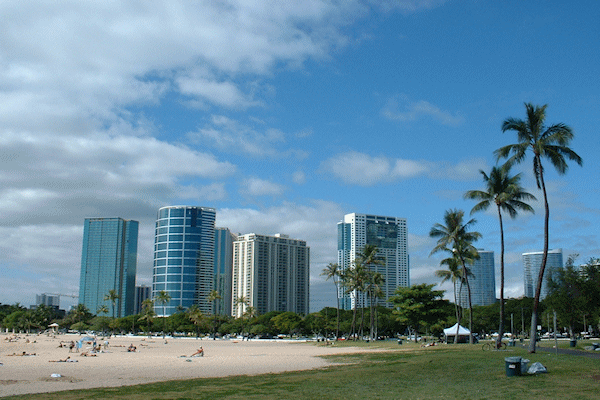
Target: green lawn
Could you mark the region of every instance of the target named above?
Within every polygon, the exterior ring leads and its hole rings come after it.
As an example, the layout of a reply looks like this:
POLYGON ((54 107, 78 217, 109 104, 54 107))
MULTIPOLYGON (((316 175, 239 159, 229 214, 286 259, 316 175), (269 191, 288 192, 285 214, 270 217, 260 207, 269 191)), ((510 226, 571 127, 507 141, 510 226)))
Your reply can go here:
POLYGON ((470 399, 541 399, 556 398, 597 399, 600 392, 600 360, 583 357, 551 354, 545 353, 529 354, 521 347, 510 348, 506 351, 481 351, 481 345, 445 345, 423 349, 414 344, 397 345, 395 341, 386 343, 361 343, 360 346, 387 348, 391 351, 329 357, 340 365, 317 370, 289 373, 209 379, 186 380, 107 389, 97 389, 15 397, 21 399, 228 399, 470 399), (506 377, 504 357, 521 356, 530 360, 530 365, 537 360, 547 367, 549 373, 535 376, 506 377))

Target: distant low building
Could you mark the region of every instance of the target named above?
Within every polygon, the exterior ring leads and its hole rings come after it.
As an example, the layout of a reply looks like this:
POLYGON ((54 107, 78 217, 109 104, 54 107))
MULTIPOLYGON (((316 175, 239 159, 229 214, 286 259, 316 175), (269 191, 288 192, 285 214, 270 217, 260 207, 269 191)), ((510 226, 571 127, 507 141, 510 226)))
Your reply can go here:
POLYGON ((44 305, 52 307, 56 307, 58 309, 60 306, 60 296, 58 295, 52 295, 44 293, 45 294, 36 295, 36 305, 44 305))
POLYGON ((140 314, 142 310, 142 305, 145 300, 150 298, 151 296, 151 287, 142 285, 143 286, 136 286, 135 294, 134 307, 134 314, 140 314))

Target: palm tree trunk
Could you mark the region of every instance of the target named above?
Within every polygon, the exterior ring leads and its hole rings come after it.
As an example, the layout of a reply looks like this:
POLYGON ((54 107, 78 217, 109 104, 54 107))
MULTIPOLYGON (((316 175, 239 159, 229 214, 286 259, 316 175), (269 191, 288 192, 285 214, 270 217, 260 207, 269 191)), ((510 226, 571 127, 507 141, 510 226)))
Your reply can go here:
POLYGON ((461 255, 461 260, 463 268, 464 277, 467 288, 468 293, 469 311, 470 312, 469 319, 469 332, 470 330, 469 339, 469 344, 473 344, 472 320, 472 307, 471 294, 470 285, 468 279, 468 275, 467 270, 464 259, 463 259, 461 255))
POLYGON ((500 205, 498 205, 498 211, 500 228, 501 238, 501 247, 500 270, 501 274, 500 301, 500 317, 499 322, 498 337, 496 343, 496 348, 499 348, 501 342, 503 337, 504 331, 504 313, 505 309, 504 300, 504 282, 505 278, 504 273, 504 253, 505 249, 503 229, 503 222, 502 218, 500 205))
MULTIPOLYGON (((458 305, 458 302, 457 305, 457 327, 456 334, 454 340, 454 344, 458 344, 459 331, 460 327, 461 320, 462 314, 461 306, 458 305)), ((459 289, 459 299, 463 298, 462 297, 462 292, 463 280, 461 277, 461 283, 459 289)))
POLYGON ((334 277, 334 282, 336 289, 336 297, 337 305, 336 303, 337 317, 336 337, 336 342, 339 337, 340 318, 339 301, 339 296, 338 287, 337 283, 334 277))
POLYGON ((361 323, 359 331, 361 340, 364 336, 364 292, 361 296, 361 323))
POLYGON ((357 302, 355 298, 353 313, 353 317, 351 327, 352 339, 354 340, 355 338, 356 322, 357 306, 357 302))
POLYGON ((470 330, 469 339, 469 343, 473 345, 473 335, 472 328, 473 314, 472 310, 473 310, 472 306, 472 302, 470 286, 468 279, 466 276, 466 281, 468 293, 469 307, 469 332, 470 330))
MULTIPOLYGON (((458 306, 456 290, 456 286, 454 284, 454 296, 455 310, 457 322, 458 326, 460 326, 459 306, 458 306)), ((458 329, 457 327, 457 333, 455 337, 455 344, 457 343, 458 329)))
POLYGON ((543 169, 540 161, 538 161, 540 172, 540 181, 544 199, 545 214, 544 229, 544 245, 543 256, 538 277, 532 312, 532 317, 530 334, 529 353, 535 353, 536 351, 537 314, 540 298, 545 268, 546 267, 548 251, 549 231, 549 209, 547 196, 544 179, 543 178, 543 169))
POLYGON ((374 320, 375 315, 373 313, 373 292, 369 293, 369 314, 371 326, 371 330, 370 334, 371 340, 375 340, 376 339, 372 336, 375 334, 375 318, 374 320))

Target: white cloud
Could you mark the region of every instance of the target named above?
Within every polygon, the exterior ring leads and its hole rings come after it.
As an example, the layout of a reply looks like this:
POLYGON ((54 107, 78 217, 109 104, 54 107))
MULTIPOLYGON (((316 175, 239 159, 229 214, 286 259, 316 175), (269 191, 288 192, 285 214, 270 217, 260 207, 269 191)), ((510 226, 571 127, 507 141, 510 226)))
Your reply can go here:
POLYGON ((200 198, 222 198, 225 194, 223 186, 215 183, 206 187, 198 186, 183 186, 181 178, 210 179, 221 179, 232 175, 237 168, 228 162, 218 161, 214 156, 147 137, 121 136, 112 136, 100 133, 93 136, 64 136, 21 134, 8 132, 0 138, 0 158, 4 160, 0 180, 3 189, 0 189, 0 225, 12 225, 26 221, 76 223, 91 215, 114 215, 115 208, 131 214, 122 217, 132 218, 161 205, 181 190, 189 191, 192 187, 200 198))
POLYGON ((261 126, 261 131, 222 115, 212 115, 210 123, 194 132, 191 132, 186 135, 194 142, 212 146, 223 152, 231 153, 246 154, 255 157, 271 157, 275 158, 290 157, 297 159, 303 159, 307 157, 307 153, 303 150, 291 149, 280 149, 286 142, 286 135, 281 131, 277 129, 261 126))
POLYGON ((379 7, 386 11, 397 9, 405 13, 411 13, 419 11, 423 9, 429 9, 437 7, 445 3, 448 0, 371 0, 369 1, 375 5, 373 6, 379 7))
POLYGON ((214 104, 231 108, 245 108, 262 104, 252 99, 250 95, 242 93, 239 89, 236 84, 230 81, 218 81, 209 79, 202 77, 178 77, 176 82, 181 92, 186 95, 198 97, 214 104))
POLYGON ((236 233, 255 233, 269 235, 273 235, 277 233, 287 234, 292 238, 306 240, 311 249, 311 275, 318 275, 323 267, 328 263, 337 261, 337 224, 342 218, 345 213, 338 204, 319 200, 306 205, 288 202, 262 210, 248 208, 234 209, 219 209, 217 213, 217 225, 227 227, 236 233))
POLYGON ((304 172, 302 171, 295 171, 292 177, 293 182, 300 185, 305 183, 306 181, 306 176, 304 172))
POLYGON ((243 194, 253 196, 279 196, 283 194, 285 190, 284 186, 265 180, 258 178, 255 177, 244 180, 241 191, 243 194))
POLYGON ((256 103, 250 94, 241 92, 234 78, 269 75, 273 66, 300 65, 309 57, 324 57, 332 47, 343 46, 347 41, 337 28, 352 22, 364 9, 360 3, 351 1, 338 5, 319 0, 305 1, 301 4, 275 1, 255 2, 231 1, 226 4, 218 2, 155 1, 143 5, 113 2, 83 3, 72 1, 54 2, 5 0, 0 5, 0 12, 3 17, 3 31, 0 37, 0 82, 3 92, 0 96, 3 126, 40 129, 52 123, 80 125, 89 122, 89 118, 113 119, 123 106, 141 102, 156 103, 165 92, 173 87, 171 81, 176 78, 176 89, 215 104, 233 107, 246 107, 256 103), (191 73, 199 68, 213 73, 198 77, 191 73))
POLYGON ((325 161, 321 164, 320 169, 323 173, 329 174, 349 184, 354 184, 364 186, 369 186, 382 182, 386 182, 415 177, 421 175, 427 171, 429 166, 425 163, 409 160, 398 159, 394 160, 383 156, 375 157, 366 154, 355 152, 346 152, 333 157, 325 161))
POLYGON ((460 125, 464 122, 464 118, 460 116, 451 114, 450 112, 442 110, 438 107, 424 100, 416 101, 412 101, 406 95, 402 94, 388 100, 382 111, 383 115, 389 119, 405 122, 411 122, 426 118, 430 118, 443 125, 454 126, 460 125))
POLYGON ((384 182, 392 182, 419 177, 427 177, 433 179, 446 179, 456 181, 467 181, 479 178, 479 169, 487 170, 486 161, 479 158, 464 160, 457 163, 421 161, 401 159, 394 159, 383 156, 373 156, 353 151, 339 154, 321 163, 320 171, 349 184, 364 186, 369 186, 384 182))

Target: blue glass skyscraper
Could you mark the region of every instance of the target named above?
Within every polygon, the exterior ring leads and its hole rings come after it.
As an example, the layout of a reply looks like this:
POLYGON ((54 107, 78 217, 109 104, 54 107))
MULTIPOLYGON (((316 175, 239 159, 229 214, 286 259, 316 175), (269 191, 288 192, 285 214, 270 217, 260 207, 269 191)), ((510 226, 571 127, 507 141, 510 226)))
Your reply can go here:
MULTIPOLYGON (((543 252, 529 252, 522 254, 524 269, 524 296, 534 298, 537 287, 539 273, 543 257, 543 252)), ((563 264, 562 249, 557 249, 553 250, 549 250, 548 253, 545 272, 540 293, 540 300, 544 299, 548 294, 547 278, 552 275, 557 268, 563 268, 563 264)))
POLYGON ((83 304, 89 309, 91 313, 96 314, 102 305, 108 306, 109 316, 122 317, 133 314, 134 304, 137 261, 137 248, 139 224, 137 221, 130 221, 119 218, 86 218, 84 224, 83 245, 80 280, 79 303, 83 304), (119 296, 115 303, 113 316, 113 302, 104 299, 112 289, 119 296))
POLYGON ((221 298, 216 301, 213 307, 216 314, 227 315, 231 315, 232 305, 232 279, 233 257, 233 242, 237 239, 237 235, 233 234, 228 228, 215 228, 215 250, 214 259, 215 263, 214 272, 214 285, 215 289, 219 294, 221 298))
POLYGON ((152 297, 155 302, 155 311, 158 316, 168 316, 176 312, 180 309, 186 309, 195 304, 199 307, 203 313, 209 314, 213 313, 213 307, 207 298, 210 292, 214 287, 214 260, 215 222, 216 212, 214 208, 190 206, 170 206, 161 208, 158 213, 155 231, 154 266, 153 274, 152 297), (156 301, 161 291, 167 292, 171 300, 164 304, 156 301))
MULTIPOLYGON (((471 273, 468 278, 471 294, 471 302, 473 306, 487 306, 495 303, 496 299, 494 252, 478 249, 479 257, 471 265, 467 264, 467 267, 471 273)), ((466 285, 461 286, 460 279, 455 284, 455 291, 458 303, 462 308, 469 308, 468 291, 466 285)))

